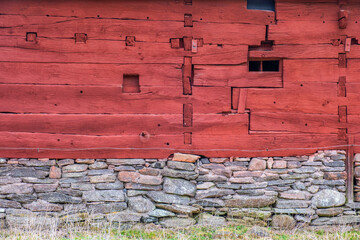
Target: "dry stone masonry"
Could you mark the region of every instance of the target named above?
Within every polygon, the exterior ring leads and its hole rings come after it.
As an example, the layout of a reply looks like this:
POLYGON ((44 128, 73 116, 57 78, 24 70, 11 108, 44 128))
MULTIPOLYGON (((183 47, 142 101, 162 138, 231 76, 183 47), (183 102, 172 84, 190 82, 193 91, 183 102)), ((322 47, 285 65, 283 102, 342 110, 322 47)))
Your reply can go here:
POLYGON ((59 226, 69 223, 87 222, 94 225, 109 224, 116 226, 132 226, 138 224, 155 224, 164 227, 185 227, 194 225, 215 226, 230 224, 239 224, 269 226, 281 229, 291 229, 296 226, 342 224, 351 224, 360 223, 360 217, 355 206, 347 203, 345 181, 346 177, 345 166, 346 153, 342 151, 322 151, 310 156, 259 158, 206 158, 194 155, 176 153, 168 159, 7 159, 0 159, 0 215, 2 227, 21 227, 31 224, 54 224, 59 226))

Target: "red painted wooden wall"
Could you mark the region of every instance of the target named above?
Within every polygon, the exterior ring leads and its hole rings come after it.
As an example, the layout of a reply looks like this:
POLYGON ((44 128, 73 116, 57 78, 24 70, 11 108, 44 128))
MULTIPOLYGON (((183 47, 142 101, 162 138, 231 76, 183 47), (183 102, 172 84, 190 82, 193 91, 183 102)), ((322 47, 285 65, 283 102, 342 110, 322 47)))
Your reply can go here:
POLYGON ((313 152, 324 147, 345 148, 349 136, 355 136, 355 144, 360 132, 360 44, 360 3, 354 0, 276 1, 276 11, 247 10, 245 0, 186 0, 122 1, 69 0, 63 1, 11 0, 0 3, 0 157, 50 157, 54 158, 77 157, 103 158, 117 157, 126 158, 165 157, 174 152, 187 152, 209 156, 258 156, 295 155, 313 152), (278 72, 249 72, 248 61, 261 61, 276 60, 281 64, 278 72))

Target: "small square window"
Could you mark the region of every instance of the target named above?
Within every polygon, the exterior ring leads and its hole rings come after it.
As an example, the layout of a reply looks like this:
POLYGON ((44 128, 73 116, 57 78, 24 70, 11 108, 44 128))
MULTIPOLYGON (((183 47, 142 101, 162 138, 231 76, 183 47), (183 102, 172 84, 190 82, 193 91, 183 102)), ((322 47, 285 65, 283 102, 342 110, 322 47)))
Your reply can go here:
POLYGON ((139 75, 133 74, 124 74, 123 77, 122 92, 125 93, 140 93, 139 79, 139 75))
POLYGON ((275 11, 275 1, 273 0, 247 0, 247 9, 257 10, 274 11, 275 11))
POLYGON ((279 60, 273 60, 269 61, 263 61, 262 64, 263 66, 262 71, 267 72, 279 72, 279 60))
POLYGON ((249 61, 249 70, 250 72, 254 72, 261 71, 261 61, 249 61))
POLYGON ((249 63, 249 72, 279 72, 280 70, 280 60, 250 60, 249 63))

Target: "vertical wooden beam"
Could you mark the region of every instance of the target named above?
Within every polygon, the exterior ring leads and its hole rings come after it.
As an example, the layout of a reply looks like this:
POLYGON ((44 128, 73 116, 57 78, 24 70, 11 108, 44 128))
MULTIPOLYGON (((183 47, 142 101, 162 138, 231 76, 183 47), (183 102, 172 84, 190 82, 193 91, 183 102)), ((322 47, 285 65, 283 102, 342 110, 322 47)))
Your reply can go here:
POLYGON ((338 128, 338 138, 339 140, 343 140, 346 141, 347 137, 347 128, 338 128))
POLYGON ((192 59, 191 57, 184 57, 183 68, 183 77, 182 75, 183 83, 183 94, 186 95, 191 95, 192 93, 192 78, 193 74, 192 59))
POLYGON ((192 14, 184 14, 184 27, 193 27, 192 14))
POLYGON ((240 92, 240 88, 232 88, 231 91, 232 96, 231 94, 232 99, 231 104, 231 109, 233 110, 237 110, 238 108, 239 100, 240 92))
POLYGON ((339 122, 342 123, 347 123, 347 106, 339 106, 338 110, 339 118, 339 122))
POLYGON ((337 96, 340 97, 346 97, 346 78, 345 76, 341 76, 340 78, 339 76, 337 96))
POLYGON ((348 204, 354 202, 354 148, 355 140, 354 136, 348 136, 347 144, 348 144, 347 150, 346 169, 347 176, 346 187, 347 191, 346 192, 348 204))
POLYGON ((347 67, 346 54, 344 53, 339 53, 338 57, 339 61, 339 68, 345 68, 347 67))
POLYGON ((185 132, 184 135, 184 144, 189 145, 193 144, 192 143, 192 132, 185 132))
POLYGON ((183 127, 192 127, 193 115, 193 107, 192 103, 185 103, 187 104, 183 104, 183 127))
POLYGON ((192 51, 192 41, 193 37, 184 36, 183 38, 184 46, 184 50, 187 51, 192 51))
POLYGON ((246 106, 246 102, 248 90, 247 88, 241 88, 240 90, 238 102, 238 113, 244 113, 245 111, 246 106))

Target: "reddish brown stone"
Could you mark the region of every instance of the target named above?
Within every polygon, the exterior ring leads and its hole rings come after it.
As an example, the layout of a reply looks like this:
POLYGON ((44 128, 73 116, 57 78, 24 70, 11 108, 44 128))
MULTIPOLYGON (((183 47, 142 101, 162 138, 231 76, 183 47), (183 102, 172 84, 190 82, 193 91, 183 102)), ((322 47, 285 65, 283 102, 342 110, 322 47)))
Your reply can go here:
POLYGON ((174 154, 174 155, 172 159, 174 161, 189 162, 193 163, 200 158, 200 156, 191 154, 175 153, 174 154))
POLYGON ((325 172, 324 175, 324 179, 329 180, 345 180, 347 176, 346 172, 325 172))
POLYGON ((118 173, 118 179, 123 182, 131 182, 136 183, 138 178, 140 177, 140 174, 136 172, 122 171, 118 173))
POLYGON ((76 163, 85 164, 92 164, 96 161, 93 159, 76 159, 75 161, 76 163))
POLYGON ((208 160, 212 163, 222 163, 227 162, 230 160, 227 158, 211 158, 208 160))
POLYGON ((61 177, 61 169, 54 166, 53 165, 50 169, 49 178, 56 179, 60 179, 61 177))
POLYGON ((34 184, 34 186, 33 186, 35 190, 35 192, 52 192, 56 191, 57 187, 58 187, 58 183, 54 183, 56 184, 34 184))
POLYGON ((255 171, 264 170, 266 169, 266 165, 267 165, 265 160, 256 158, 254 158, 250 161, 248 169, 250 171, 255 171))

